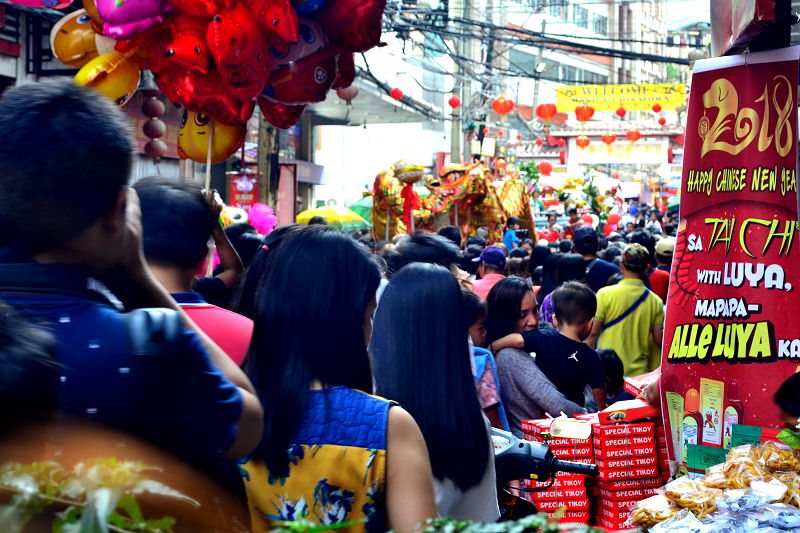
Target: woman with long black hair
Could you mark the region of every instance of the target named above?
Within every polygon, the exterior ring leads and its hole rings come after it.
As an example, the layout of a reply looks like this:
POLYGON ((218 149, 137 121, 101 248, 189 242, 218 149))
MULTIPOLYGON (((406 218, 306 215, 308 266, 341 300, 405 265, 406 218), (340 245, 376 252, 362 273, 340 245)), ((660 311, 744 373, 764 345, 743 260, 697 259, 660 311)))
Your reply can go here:
MULTIPOLYGON (((519 437, 524 437, 521 427, 521 420, 543 418, 547 413, 557 417, 562 411, 569 415, 586 412, 584 408, 568 400, 553 384, 537 366, 530 354, 515 348, 505 348, 495 354, 500 382, 501 396, 512 432, 519 437)), ((494 341, 513 333, 520 333, 535 329, 539 324, 536 299, 529 283, 519 278, 510 277, 502 280, 493 287, 487 298, 488 315, 486 323, 488 343, 490 351, 494 341)))
POLYGON ((482 414, 471 369, 467 325, 462 307, 462 297, 457 281, 449 270, 439 265, 412 263, 394 275, 384 292, 375 319, 375 330, 370 348, 373 358, 377 393, 399 403, 414 416, 425 438, 435 479, 436 500, 440 515, 461 520, 493 521, 499 518, 493 457, 488 431, 488 424, 482 414))
POLYGON ((364 393, 372 389, 372 375, 367 347, 371 333, 376 290, 380 281, 379 268, 363 246, 332 227, 317 225, 295 229, 283 238, 279 247, 268 254, 257 293, 254 336, 244 367, 264 405, 264 436, 259 446, 242 468, 254 532, 270 530, 273 520, 308 519, 323 525, 356 521, 350 530, 411 532, 421 522, 436 515, 430 466, 424 440, 416 423, 406 411, 386 400, 364 393))

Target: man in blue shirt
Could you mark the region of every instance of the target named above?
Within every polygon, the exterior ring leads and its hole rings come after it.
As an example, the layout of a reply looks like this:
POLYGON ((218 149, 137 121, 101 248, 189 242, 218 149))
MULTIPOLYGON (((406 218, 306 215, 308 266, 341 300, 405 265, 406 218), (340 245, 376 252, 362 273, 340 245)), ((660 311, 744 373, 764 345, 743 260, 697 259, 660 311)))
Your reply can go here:
POLYGON ((131 170, 133 147, 128 123, 123 113, 101 95, 65 80, 48 81, 15 87, 0 98, 0 130, 5 133, 0 148, 0 297, 34 323, 50 329, 58 341, 57 359, 61 366, 59 410, 128 431, 165 447, 183 458, 208 465, 245 456, 259 443, 262 431, 262 410, 252 386, 242 371, 190 320, 150 272, 143 258, 138 197, 127 185, 131 170), (180 315, 185 327, 167 354, 132 354, 122 310, 165 307, 180 315))
POLYGON ((620 273, 620 269, 615 265, 604 260, 597 258, 597 254, 599 246, 599 236, 596 230, 588 226, 583 226, 575 229, 574 242, 574 247, 576 252, 584 257, 586 265, 586 281, 589 286, 595 293, 607 285, 610 279, 615 275, 620 273))
POLYGON ((521 223, 520 218, 513 216, 507 218, 506 229, 504 236, 503 242, 508 252, 509 252, 519 245, 520 241, 516 231, 521 228, 521 223))

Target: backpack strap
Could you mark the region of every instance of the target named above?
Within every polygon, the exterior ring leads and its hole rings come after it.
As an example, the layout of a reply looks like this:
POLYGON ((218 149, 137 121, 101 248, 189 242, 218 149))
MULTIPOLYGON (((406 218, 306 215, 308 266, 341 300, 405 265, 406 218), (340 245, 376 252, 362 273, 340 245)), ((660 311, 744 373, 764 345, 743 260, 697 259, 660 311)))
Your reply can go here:
POLYGON ((620 323, 631 314, 646 300, 648 296, 651 291, 649 289, 645 288, 641 296, 627 309, 621 314, 617 317, 609 322, 603 325, 602 330, 603 331, 620 323))

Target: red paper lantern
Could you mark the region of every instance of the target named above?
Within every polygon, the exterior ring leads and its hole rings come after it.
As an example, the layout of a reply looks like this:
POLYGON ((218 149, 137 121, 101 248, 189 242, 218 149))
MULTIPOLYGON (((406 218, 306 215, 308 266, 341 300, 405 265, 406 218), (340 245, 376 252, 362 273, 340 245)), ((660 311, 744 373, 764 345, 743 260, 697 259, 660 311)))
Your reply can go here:
POLYGON ((585 104, 583 104, 576 107, 575 112, 576 117, 579 121, 583 122, 587 121, 591 119, 595 112, 595 108, 585 104))
POLYGON ((590 144, 590 140, 587 136, 583 135, 577 137, 576 142, 577 146, 581 148, 585 148, 590 144))
POLYGON ((566 151, 563 150, 559 152, 559 157, 561 165, 566 164, 566 151))
POLYGON ((616 110, 615 114, 621 118, 623 118, 626 116, 627 112, 627 110, 622 106, 621 106, 616 110))
POLYGON ((673 140, 677 143, 683 145, 685 140, 685 136, 681 134, 674 137, 673 140))
POLYGON ((499 130, 497 133, 498 138, 499 137, 503 137, 504 136, 504 132, 503 130, 499 130))
POLYGON ((536 113, 540 120, 545 122, 549 122, 555 115, 557 111, 555 104, 539 104, 536 109, 536 113))
POLYGON ((614 173, 613 177, 617 179, 619 179, 620 175, 619 173, 614 173))
POLYGON ((402 99, 404 95, 403 91, 398 88, 393 88, 390 92, 390 96, 395 99, 397 100, 401 100, 402 99))
POLYGON ((505 116, 510 113, 514 109, 515 105, 514 101, 502 94, 496 98, 492 102, 492 108, 497 114, 505 116))
POLYGON ((544 144, 544 140, 540 138, 537 138, 535 142, 536 145, 538 146, 542 146, 544 144))
POLYGON ((451 108, 455 109, 461 106, 461 102, 460 98, 454 95, 448 100, 448 104, 449 104, 451 108))
POLYGON ((499 173, 504 174, 507 166, 507 163, 505 159, 501 158, 495 161, 495 166, 499 173))
POLYGON ((629 130, 626 134, 627 139, 631 142, 634 143, 640 139, 641 137, 641 133, 636 129, 631 129, 633 130, 629 130))
POLYGON ((562 147, 566 145, 566 140, 563 138, 559 138, 556 144, 560 147, 562 147))
POLYGON ((601 136, 601 141, 609 146, 616 141, 616 135, 609 133, 605 134, 601 136))
POLYGON ((518 134, 517 136, 517 140, 520 141, 522 141, 523 137, 521 134, 518 134))
POLYGON ((665 126, 667 122, 667 121, 665 117, 661 117, 658 119, 658 123, 662 126, 665 126))
POLYGON ((539 163, 538 168, 540 173, 545 176, 549 176, 551 173, 553 168, 551 163, 547 161, 543 161, 539 163))
POLYGON ((657 103, 652 106, 652 108, 653 112, 658 113, 662 110, 662 106, 661 108, 660 104, 657 103))
POLYGON ((484 127, 482 131, 484 135, 488 135, 488 134, 490 130, 488 128, 484 127))

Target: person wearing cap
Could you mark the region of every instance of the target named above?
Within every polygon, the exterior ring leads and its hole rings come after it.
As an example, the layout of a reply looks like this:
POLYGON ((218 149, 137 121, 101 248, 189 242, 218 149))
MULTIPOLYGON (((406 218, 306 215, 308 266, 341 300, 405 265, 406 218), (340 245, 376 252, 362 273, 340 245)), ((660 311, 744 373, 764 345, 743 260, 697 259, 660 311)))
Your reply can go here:
POLYGON ((597 293, 597 309, 591 335, 586 342, 591 346, 600 349, 613 349, 623 362, 625 376, 637 376, 652 371, 660 365, 660 353, 663 334, 664 314, 663 301, 647 287, 647 272, 650 266, 650 253, 644 246, 634 243, 626 247, 622 254, 621 269, 624 278, 616 285, 603 288, 597 293))
POLYGON ((473 290, 481 299, 485 300, 489 292, 496 283, 505 278, 504 274, 506 263, 506 255, 502 248, 498 246, 489 246, 482 251, 478 258, 473 260, 479 262, 478 271, 479 279, 473 282, 473 290))
POLYGON ((676 241, 676 237, 664 237, 656 243, 655 252, 657 263, 656 270, 664 271, 670 274, 674 249, 676 241))
POLYGON ((596 230, 589 226, 583 226, 576 229, 574 239, 574 245, 575 251, 583 257, 586 267, 586 281, 589 286, 595 293, 607 285, 610 279, 615 275, 620 273, 620 269, 615 265, 596 256, 599 248, 599 236, 596 230))

